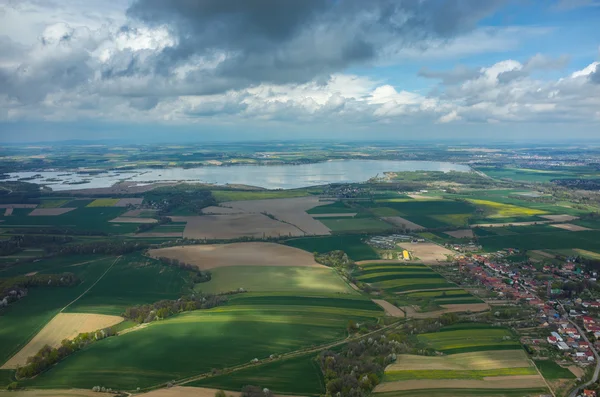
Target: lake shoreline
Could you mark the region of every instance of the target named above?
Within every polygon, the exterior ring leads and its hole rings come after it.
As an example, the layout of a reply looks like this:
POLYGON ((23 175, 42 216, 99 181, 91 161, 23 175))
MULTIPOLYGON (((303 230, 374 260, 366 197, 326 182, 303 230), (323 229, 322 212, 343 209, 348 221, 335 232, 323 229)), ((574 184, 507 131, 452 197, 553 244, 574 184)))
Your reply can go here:
POLYGON ((25 181, 44 186, 55 192, 90 189, 107 188, 125 182, 137 185, 160 183, 198 183, 214 186, 241 185, 263 189, 292 189, 326 185, 334 183, 361 183, 389 172, 414 171, 450 171, 473 172, 472 168, 467 165, 454 163, 430 161, 368 160, 327 160, 327 161, 308 164, 282 165, 254 165, 242 164, 234 166, 209 166, 189 168, 176 167, 168 168, 141 168, 130 170, 117 170, 101 172, 97 170, 76 170, 68 173, 64 170, 23 172, 9 173, 8 181, 25 181))

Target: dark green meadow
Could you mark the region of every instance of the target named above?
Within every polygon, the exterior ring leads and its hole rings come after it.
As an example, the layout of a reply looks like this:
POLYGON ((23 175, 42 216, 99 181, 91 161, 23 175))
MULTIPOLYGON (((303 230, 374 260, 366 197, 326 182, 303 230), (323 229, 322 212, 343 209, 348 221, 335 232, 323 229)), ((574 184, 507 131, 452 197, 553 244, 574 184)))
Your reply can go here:
POLYGON ((334 201, 336 202, 315 207, 305 212, 312 214, 324 214, 345 213, 355 213, 358 211, 348 206, 342 201, 334 201))
POLYGON ((575 375, 568 369, 560 366, 555 362, 550 359, 548 360, 533 360, 536 366, 544 377, 549 380, 564 379, 575 379, 575 375))
POLYGON ((325 385, 321 370, 315 359, 315 354, 297 357, 265 364, 255 368, 250 368, 223 375, 213 377, 190 383, 189 386, 205 387, 236 391, 247 385, 257 385, 262 388, 267 388, 277 394, 287 394, 309 396, 315 396, 325 394, 325 385))
POLYGON ((283 305, 288 306, 303 306, 332 307, 344 309, 367 310, 375 312, 374 315, 381 314, 381 308, 369 299, 362 296, 346 296, 343 298, 337 297, 333 294, 325 296, 306 296, 284 295, 277 293, 263 293, 265 294, 257 293, 255 294, 249 293, 231 296, 228 300, 228 305, 241 306, 283 305))
POLYGON ((296 238, 284 241, 286 245, 302 249, 309 252, 325 253, 336 250, 341 250, 347 253, 350 258, 356 261, 374 259, 379 258, 374 249, 362 241, 364 237, 359 235, 334 235, 336 236, 296 238))
POLYGON ((133 224, 118 224, 108 222, 126 212, 127 208, 97 207, 80 207, 65 214, 54 216, 28 216, 32 209, 15 209, 13 215, 1 217, 3 221, 0 225, 3 228, 32 228, 39 227, 48 228, 53 226, 72 229, 79 231, 90 231, 111 234, 117 234, 132 233, 137 229, 137 225, 133 224))
POLYGON ((186 287, 189 287, 188 273, 177 268, 164 266, 160 262, 143 256, 139 254, 124 255, 97 284, 79 300, 68 308, 67 312, 78 312, 117 315, 121 315, 127 307, 136 305, 152 303, 164 299, 177 299, 187 292, 186 287))
POLYGON ((561 249, 565 249, 576 248, 593 251, 598 251, 600 248, 600 231, 593 230, 589 231, 572 232, 558 229, 558 231, 551 232, 524 234, 496 235, 481 236, 478 240, 483 247, 485 251, 491 252, 507 248, 516 248, 522 250, 561 249))

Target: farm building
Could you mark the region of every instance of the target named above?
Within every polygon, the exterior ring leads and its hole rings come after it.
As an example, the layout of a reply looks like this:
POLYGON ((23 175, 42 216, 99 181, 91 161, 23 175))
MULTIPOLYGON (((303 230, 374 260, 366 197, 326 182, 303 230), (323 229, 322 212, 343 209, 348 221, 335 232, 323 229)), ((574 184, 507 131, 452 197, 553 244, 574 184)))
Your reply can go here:
POLYGON ((403 250, 402 255, 403 255, 403 259, 406 260, 410 260, 410 255, 408 251, 407 250, 403 250))

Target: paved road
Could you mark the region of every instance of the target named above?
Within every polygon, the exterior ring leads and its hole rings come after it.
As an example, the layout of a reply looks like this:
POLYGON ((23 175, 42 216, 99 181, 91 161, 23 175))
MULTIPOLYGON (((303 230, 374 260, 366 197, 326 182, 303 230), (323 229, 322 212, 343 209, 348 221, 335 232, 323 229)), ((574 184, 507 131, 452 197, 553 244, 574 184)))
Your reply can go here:
POLYGON ((579 386, 572 391, 569 395, 569 397, 576 397, 578 392, 588 386, 597 381, 600 373, 600 357, 597 351, 593 345, 588 339, 586 335, 580 327, 576 324, 570 320, 569 321, 578 331, 582 336, 586 342, 590 343, 590 347, 595 357, 596 365, 593 376, 591 380, 579 386))

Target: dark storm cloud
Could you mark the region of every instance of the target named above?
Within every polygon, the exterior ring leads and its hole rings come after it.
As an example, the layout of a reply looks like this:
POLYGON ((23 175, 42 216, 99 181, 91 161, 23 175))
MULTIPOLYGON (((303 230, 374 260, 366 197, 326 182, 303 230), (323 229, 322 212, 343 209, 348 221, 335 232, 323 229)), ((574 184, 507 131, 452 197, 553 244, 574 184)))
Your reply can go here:
POLYGON ((599 63, 596 67, 595 71, 590 74, 589 77, 590 81, 597 84, 600 84, 600 65, 599 63))
POLYGON ((166 25, 177 38, 177 45, 166 48, 153 60, 156 74, 169 75, 175 67, 189 61, 193 56, 211 56, 218 53, 226 54, 226 58, 207 76, 205 71, 189 73, 189 83, 199 84, 198 89, 202 92, 204 82, 213 90, 239 88, 264 82, 279 83, 299 83, 321 77, 359 63, 374 61, 387 46, 427 48, 429 39, 450 39, 475 27, 477 22, 495 10, 504 1, 456 0, 403 1, 395 0, 205 0, 198 1, 184 0, 138 0, 128 9, 128 16, 153 26, 166 25), (209 82, 211 77, 221 79, 221 85, 209 82))

